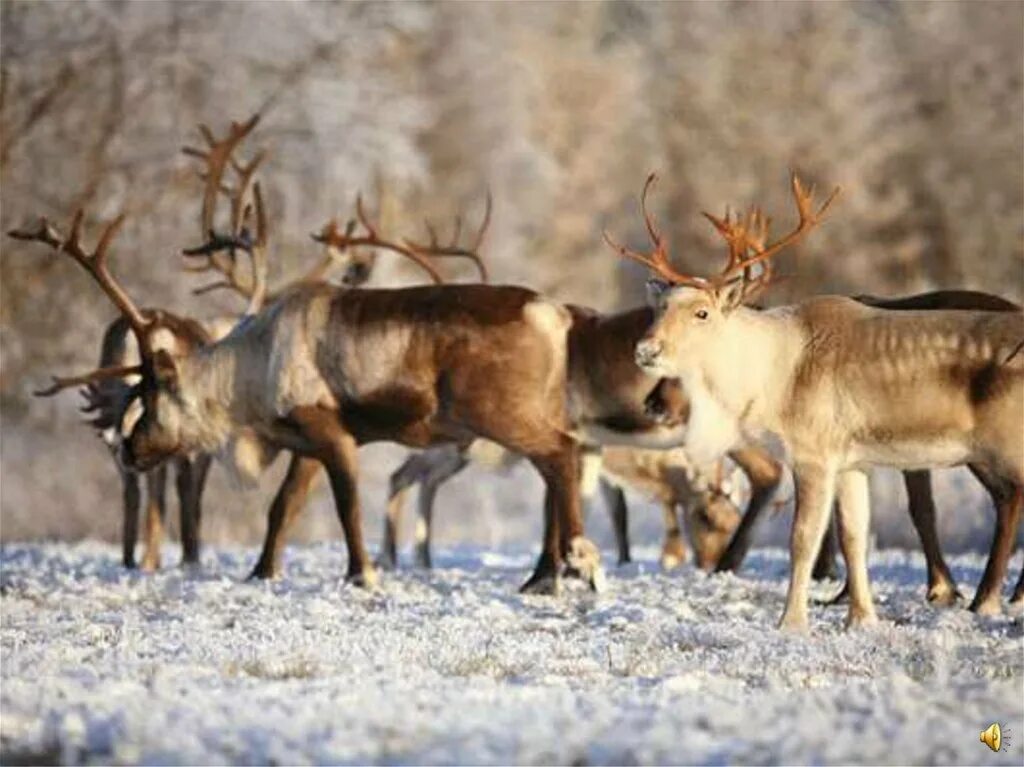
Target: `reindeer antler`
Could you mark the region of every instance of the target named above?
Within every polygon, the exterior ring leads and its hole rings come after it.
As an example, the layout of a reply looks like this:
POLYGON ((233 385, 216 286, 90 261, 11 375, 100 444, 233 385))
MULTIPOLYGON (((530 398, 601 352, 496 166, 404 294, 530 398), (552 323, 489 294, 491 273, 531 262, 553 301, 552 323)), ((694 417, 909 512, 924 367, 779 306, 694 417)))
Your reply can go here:
MULTIPOLYGON (((717 279, 725 279, 740 265, 744 263, 747 253, 752 250, 756 254, 763 253, 770 226, 770 219, 757 207, 751 207, 745 218, 731 214, 728 206, 723 218, 719 218, 707 212, 702 212, 726 242, 729 250, 728 261, 717 279)), ((746 301, 765 289, 770 283, 772 278, 772 261, 766 260, 760 262, 761 270, 756 278, 752 277, 753 263, 742 268, 744 285, 742 300, 746 301)))
POLYGON ((478 252, 483 241, 491 220, 492 208, 492 196, 489 189, 486 194, 485 211, 481 224, 469 245, 465 247, 458 245, 462 227, 461 217, 456 216, 450 241, 445 246, 439 243, 436 230, 428 220, 425 224, 430 242, 424 245, 409 239, 403 240, 406 246, 425 255, 436 257, 463 257, 472 260, 477 268, 482 282, 489 282, 489 277, 486 267, 478 252))
MULTIPOLYGON (((722 283, 728 282, 737 275, 748 271, 753 265, 766 262, 780 251, 796 242, 822 221, 828 209, 841 191, 838 185, 821 206, 815 211, 813 200, 815 188, 806 191, 798 176, 794 172, 791 177, 792 191, 799 216, 798 224, 791 232, 770 245, 761 247, 753 256, 730 261, 718 279, 722 283)), ((764 233, 764 239, 767 235, 767 224, 764 233)))
MULTIPOLYGON (((33 391, 33 396, 44 397, 50 397, 67 388, 83 385, 87 386, 89 391, 95 391, 91 385, 98 381, 124 377, 135 374, 141 374, 143 366, 138 365, 113 366, 96 369, 88 373, 69 377, 63 377, 51 376, 51 385, 45 388, 33 391)), ((91 400, 87 408, 83 408, 83 412, 88 412, 96 407, 91 400)))
POLYGON ((651 173, 646 180, 641 197, 641 209, 649 236, 655 249, 646 254, 631 250, 613 240, 607 231, 603 232, 605 241, 621 256, 641 263, 672 284, 690 286, 702 289, 709 289, 714 286, 706 279, 677 272, 670 264, 666 239, 659 232, 653 217, 647 209, 647 195, 657 180, 657 174, 651 173))
POLYGON ((738 215, 734 217, 728 210, 722 219, 707 212, 703 214, 726 241, 728 248, 727 263, 720 273, 709 279, 680 273, 669 265, 667 246, 646 207, 647 194, 655 179, 654 173, 647 178, 641 198, 641 206, 649 234, 655 247, 650 254, 638 253, 616 243, 605 232, 605 239, 620 255, 640 262, 672 284, 690 286, 705 290, 717 290, 738 280, 742 283, 739 300, 747 300, 770 284, 772 272, 770 259, 783 249, 793 244, 823 220, 827 210, 840 192, 838 186, 816 211, 813 203, 814 189, 806 190, 794 172, 791 183, 794 197, 799 215, 799 222, 791 232, 770 245, 765 245, 771 221, 756 207, 750 210, 745 220, 738 215), (757 277, 753 278, 753 267, 760 265, 761 269, 757 277))
POLYGON ((247 165, 234 160, 232 153, 255 126, 259 119, 258 113, 243 124, 233 122, 225 139, 217 140, 207 126, 200 124, 199 129, 210 149, 204 151, 186 147, 183 151, 204 161, 206 165, 204 193, 200 216, 201 232, 206 241, 203 245, 182 251, 186 257, 206 257, 206 264, 186 268, 189 272, 219 271, 225 279, 196 289, 193 293, 202 294, 216 289, 229 288, 250 299, 245 315, 258 313, 266 298, 266 260, 267 224, 259 183, 252 181, 256 171, 267 155, 261 150, 247 165), (228 195, 230 202, 230 234, 217 233, 214 226, 216 200, 221 193, 228 195), (248 281, 242 278, 235 255, 237 249, 249 254, 252 266, 252 278, 248 281), (234 187, 225 187, 222 178, 229 163, 238 177, 234 187), (254 206, 256 219, 256 239, 252 238, 249 226, 254 206), (253 204, 246 203, 251 185, 253 204))
POLYGON ((331 220, 317 233, 311 235, 315 241, 343 250, 347 248, 364 246, 385 249, 402 254, 412 260, 431 276, 432 280, 439 285, 444 281, 423 252, 417 249, 382 238, 366 213, 361 194, 357 196, 356 219, 348 221, 344 230, 340 230, 336 220, 331 220), (363 228, 363 233, 357 233, 358 226, 363 228))
POLYGON ((78 208, 73 217, 69 234, 66 238, 44 217, 40 218, 35 229, 11 230, 7 235, 19 240, 40 242, 60 253, 66 253, 88 272, 128 321, 141 345, 145 345, 147 332, 152 324, 137 307, 108 269, 107 258, 109 247, 126 219, 123 213, 105 226, 94 250, 90 253, 85 250, 80 241, 84 212, 78 208))
POLYGON ((232 122, 227 135, 223 139, 217 140, 207 125, 201 124, 197 127, 209 147, 205 151, 191 147, 183 147, 182 151, 186 154, 196 157, 204 161, 206 165, 205 179, 207 184, 204 190, 201 217, 201 236, 206 237, 214 226, 214 216, 217 197, 221 190, 223 175, 231 159, 231 155, 242 140, 253 130, 261 117, 258 113, 243 123, 232 122))

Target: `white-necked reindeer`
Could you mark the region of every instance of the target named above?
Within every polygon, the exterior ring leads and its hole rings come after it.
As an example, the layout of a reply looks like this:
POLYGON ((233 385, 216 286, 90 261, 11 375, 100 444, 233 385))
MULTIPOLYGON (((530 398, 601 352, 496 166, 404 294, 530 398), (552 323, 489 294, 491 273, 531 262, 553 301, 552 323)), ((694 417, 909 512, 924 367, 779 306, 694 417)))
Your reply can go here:
MULTIPOLYGON (((988 613, 1000 610, 1000 589, 985 589, 987 583, 1001 584, 1019 520, 1024 469, 1024 319, 1022 312, 932 311, 887 311, 836 296, 816 297, 794 305, 759 311, 743 305, 771 281, 770 258, 808 233, 822 218, 836 194, 818 208, 795 176, 791 182, 800 222, 791 232, 769 245, 752 247, 746 232, 766 233, 768 221, 756 210, 745 220, 709 217, 729 244, 729 261, 720 273, 708 279, 680 273, 670 266, 666 243, 644 208, 654 251, 644 255, 613 244, 621 255, 643 262, 662 279, 651 284, 657 319, 636 349, 637 364, 653 373, 679 377, 691 402, 690 430, 705 436, 692 442, 727 449, 735 440, 773 433, 782 439, 791 455, 798 494, 791 541, 791 579, 781 626, 804 631, 808 626, 807 597, 812 564, 825 532, 834 496, 839 498, 840 542, 847 564, 850 595, 848 626, 876 621, 866 565, 869 512, 867 470, 874 466, 918 469, 969 464, 983 478, 996 501, 998 515, 993 551, 972 609, 988 613)), ((645 185, 644 200, 654 177, 645 185)))
MULTIPOLYGON (((67 238, 43 219, 35 229, 16 233, 23 239, 36 239, 71 257, 91 275, 126 318, 138 340, 142 362, 138 367, 93 372, 94 380, 140 373, 138 389, 142 410, 126 441, 126 458, 131 466, 144 471, 174 457, 200 450, 228 458, 241 472, 258 473, 279 449, 291 450, 300 461, 320 463, 327 469, 349 551, 349 578, 356 583, 371 584, 376 576, 363 544, 360 505, 356 490, 358 445, 386 439, 417 447, 443 442, 467 443, 477 437, 488 438, 527 457, 546 481, 545 528, 541 556, 525 590, 549 593, 556 590, 564 561, 594 585, 600 576, 598 550, 583 535, 577 481, 579 445, 570 433, 565 397, 569 311, 524 288, 481 285, 443 285, 392 290, 345 289, 321 283, 298 285, 263 310, 266 289, 265 238, 210 236, 209 249, 241 249, 254 261, 254 292, 244 316, 224 339, 178 358, 153 347, 154 318, 142 313, 107 268, 106 255, 118 227, 108 226, 92 254, 78 246, 82 217, 79 211, 67 238)), ((258 183, 254 187, 255 219, 265 222, 258 183)), ((210 173, 206 197, 219 195, 220 177, 210 173)), ((230 157, 209 139, 221 168, 230 157)), ((376 238, 370 222, 359 216, 369 238, 376 238)))
MULTIPOLYGON (((89 421, 111 452, 122 483, 122 562, 127 569, 136 567, 135 551, 138 535, 139 488, 140 474, 126 466, 121 458, 123 424, 134 397, 135 376, 125 378, 112 377, 56 379, 50 387, 36 392, 36 396, 51 396, 66 388, 83 383, 81 391, 86 403, 82 410, 90 415, 89 421)), ((232 186, 220 189, 230 200, 232 236, 241 236, 242 217, 256 172, 267 153, 258 151, 248 164, 231 160, 231 155, 259 122, 257 114, 219 142, 204 125, 199 130, 217 150, 211 153, 186 147, 184 153, 205 159, 207 176, 223 173, 229 164, 236 175, 232 186), (211 161, 220 163, 218 167, 210 167, 211 161)), ((199 560, 202 496, 212 457, 202 453, 178 457, 173 461, 180 512, 180 530, 183 564, 195 564, 199 560)), ((218 317, 203 321, 164 312, 142 311, 159 318, 161 333, 154 333, 154 345, 164 348, 174 357, 182 357, 200 346, 222 339, 236 323, 238 317, 218 317)), ((167 466, 141 473, 147 492, 142 570, 151 571, 160 567, 166 503, 167 466)), ((340 272, 343 285, 358 286, 369 278, 376 252, 355 248, 339 248, 326 243, 324 257, 305 274, 290 284, 324 281, 331 272, 340 272)), ((123 315, 111 322, 102 336, 99 368, 133 367, 141 362, 132 328, 123 315)), ((254 287, 239 270, 237 261, 224 252, 207 253, 205 263, 185 267, 189 272, 218 272, 223 279, 192 291, 197 295, 228 286, 251 300, 254 287)), ((213 223, 215 198, 205 194, 199 223, 202 236, 206 236, 213 223)))

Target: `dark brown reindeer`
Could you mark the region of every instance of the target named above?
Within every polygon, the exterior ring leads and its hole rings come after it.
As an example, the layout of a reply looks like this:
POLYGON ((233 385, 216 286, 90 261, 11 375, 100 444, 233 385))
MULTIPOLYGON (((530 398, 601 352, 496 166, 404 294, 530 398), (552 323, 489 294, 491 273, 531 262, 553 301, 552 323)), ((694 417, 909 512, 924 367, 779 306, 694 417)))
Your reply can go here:
MULTIPOLYGON (((972 465, 992 492, 998 511, 992 554, 971 608, 985 613, 1000 610, 999 590, 1019 518, 1024 461, 1020 424, 1024 419, 1024 381, 1020 352, 1024 344, 1022 313, 938 310, 898 311, 874 308, 844 297, 819 297, 791 307, 757 311, 743 306, 771 282, 770 259, 820 222, 834 195, 818 209, 795 176, 792 185, 800 222, 788 235, 762 248, 744 240, 741 222, 712 219, 729 244, 729 259, 721 273, 708 278, 685 275, 670 267, 666 243, 647 217, 654 250, 646 255, 615 246, 620 254, 643 262, 666 281, 654 289, 658 318, 635 351, 638 364, 655 374, 679 376, 691 405, 690 429, 725 437, 722 424, 727 424, 735 437, 771 432, 781 437, 793 455, 798 501, 792 537, 792 575, 782 627, 799 630, 807 628, 807 585, 835 497, 839 499, 841 545, 847 562, 850 591, 849 625, 876 621, 867 575, 865 543, 869 513, 865 469, 875 465, 892 465, 905 470, 964 464, 972 465), (735 360, 746 349, 742 376, 737 374, 735 360)), ((753 224, 767 230, 767 221, 755 212, 753 224)))
MULTIPOLYGON (((376 262, 378 249, 391 250, 409 258, 422 268, 434 282, 441 283, 443 279, 431 261, 436 258, 462 257, 473 262, 484 282, 487 278, 486 267, 477 253, 489 226, 492 212, 492 199, 488 193, 482 222, 468 244, 461 244, 462 224, 458 217, 448 242, 439 241, 436 229, 427 222, 428 242, 421 244, 408 240, 400 244, 383 239, 370 219, 359 196, 356 203, 356 216, 341 229, 334 219, 310 236, 325 247, 324 259, 300 279, 290 284, 289 289, 303 283, 309 285, 324 281, 339 264, 344 265, 343 285, 356 288, 370 279, 376 262)), ((286 479, 271 506, 265 543, 249 579, 275 578, 281 572, 281 554, 288 531, 303 508, 319 474, 319 463, 294 454, 290 461, 286 479)), ((193 292, 202 294, 220 288, 229 289, 250 301, 255 288, 254 281, 238 270, 237 263, 217 248, 205 247, 186 252, 186 256, 206 258, 206 262, 195 265, 190 271, 220 273, 223 279, 193 292)), ((422 455, 439 455, 457 447, 440 445, 423 450, 422 455)), ((233 202, 231 209, 235 220, 241 207, 233 202)))
MULTIPOLYGON (((247 254, 255 265, 254 294, 246 314, 224 339, 178 359, 151 343, 155 325, 135 305, 107 269, 105 255, 114 227, 107 230, 94 257, 81 256, 65 248, 63 236, 46 243, 70 255, 89 272, 127 319, 138 340, 142 359, 138 389, 143 412, 126 439, 126 459, 131 466, 144 471, 176 456, 196 451, 213 452, 243 473, 257 473, 279 449, 292 450, 301 460, 322 463, 328 472, 348 546, 350 581, 369 585, 376 578, 362 541, 361 516, 356 487, 358 445, 387 439, 418 447, 441 442, 465 443, 483 436, 527 457, 546 481, 545 532, 541 557, 524 591, 555 591, 564 560, 592 584, 599 574, 598 551, 583 535, 577 486, 578 445, 570 434, 565 400, 566 332, 572 320, 566 310, 523 288, 461 285, 382 290, 347 289, 320 284, 299 284, 262 310, 266 289, 266 256, 263 244, 246 238, 211 237, 205 248, 233 247, 247 254)), ((263 218, 258 184, 254 188, 256 219, 263 218)), ((93 372, 96 377, 124 376, 125 370, 93 372)), ((295 480, 292 470, 284 486, 295 480)))

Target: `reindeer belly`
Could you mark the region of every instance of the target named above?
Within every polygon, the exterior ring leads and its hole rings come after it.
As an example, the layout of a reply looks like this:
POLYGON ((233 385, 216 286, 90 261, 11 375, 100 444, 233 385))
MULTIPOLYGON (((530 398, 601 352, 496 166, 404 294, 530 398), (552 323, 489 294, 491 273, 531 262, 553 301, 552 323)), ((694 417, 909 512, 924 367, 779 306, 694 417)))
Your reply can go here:
POLYGON ((847 466, 858 468, 868 468, 876 466, 886 466, 902 470, 925 469, 962 465, 970 460, 972 453, 971 447, 967 440, 954 436, 942 436, 928 439, 896 438, 886 439, 884 433, 880 433, 872 440, 859 440, 849 447, 847 458, 847 466))
POLYGON ((887 402, 877 402, 873 407, 861 408, 860 424, 852 430, 848 455, 851 463, 861 466, 883 465, 901 469, 918 469, 959 465, 971 458, 975 420, 973 410, 967 402, 946 392, 936 392, 924 387, 915 393, 905 392, 903 396, 890 398, 887 402))

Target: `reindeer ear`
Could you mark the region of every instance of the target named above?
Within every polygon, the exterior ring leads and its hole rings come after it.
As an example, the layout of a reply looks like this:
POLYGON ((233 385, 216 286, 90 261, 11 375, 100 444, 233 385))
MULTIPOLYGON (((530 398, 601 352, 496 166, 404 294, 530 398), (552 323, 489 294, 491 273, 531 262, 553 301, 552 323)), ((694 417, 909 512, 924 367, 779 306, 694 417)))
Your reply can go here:
POLYGON ((671 288, 671 284, 663 280, 655 278, 649 278, 646 283, 646 290, 648 303, 653 306, 658 306, 664 296, 671 288))
POLYGON ((165 349, 158 349, 153 356, 153 372, 157 383, 173 391, 177 390, 179 374, 177 365, 171 354, 165 349))

